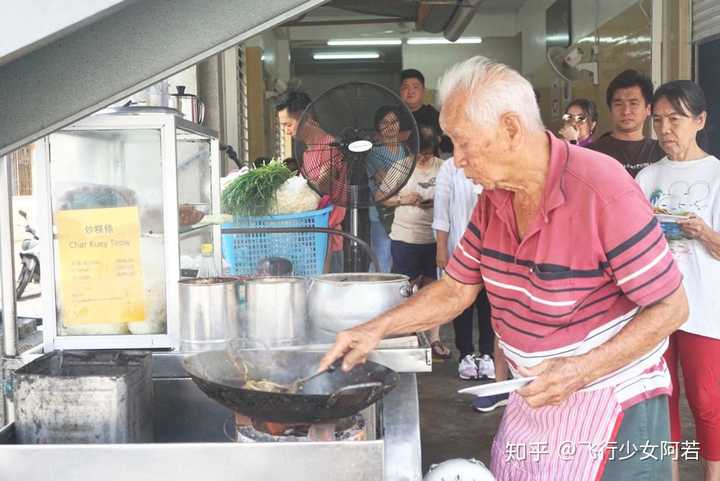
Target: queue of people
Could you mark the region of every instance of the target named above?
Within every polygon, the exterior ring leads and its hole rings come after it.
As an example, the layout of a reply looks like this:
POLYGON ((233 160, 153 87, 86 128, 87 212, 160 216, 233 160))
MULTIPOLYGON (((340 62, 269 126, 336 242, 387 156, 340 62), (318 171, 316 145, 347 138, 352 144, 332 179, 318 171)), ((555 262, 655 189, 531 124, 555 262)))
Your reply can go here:
MULTIPOLYGON (((440 82, 441 113, 422 103, 425 92, 424 77, 416 70, 404 71, 400 95, 417 119, 421 148, 412 177, 398 194, 372 207, 372 244, 381 258, 381 270, 410 275, 423 289, 408 302, 356 328, 340 333, 323 366, 343 357, 344 370, 365 359, 369 351, 386 335, 430 330, 435 359, 448 359, 450 353, 437 336, 440 324, 453 321, 460 379, 535 378, 515 393, 475 399, 472 406, 481 413, 508 404, 493 447, 492 471, 499 480, 528 480, 553 474, 555 479, 591 480, 658 479, 679 479, 677 464, 666 459, 622 462, 587 453, 561 463, 551 455, 545 460, 501 462, 503 446, 538 441, 606 444, 679 442, 682 436, 679 410, 681 378, 694 419, 707 481, 720 481, 720 343, 720 301, 712 292, 720 278, 720 161, 702 149, 708 108, 699 85, 687 80, 668 82, 653 92, 652 81, 635 70, 624 71, 609 83, 606 96, 612 130, 594 138, 599 121, 597 106, 589 99, 574 99, 566 108, 558 138, 544 128, 531 84, 511 68, 482 57, 474 57, 451 68, 440 82), (644 135, 648 117, 658 140, 644 135), (477 351, 473 339, 473 319, 479 323, 477 351), (453 157, 443 162, 438 156, 440 152, 453 157)), ((375 115, 375 128, 387 151, 370 159, 372 184, 389 168, 386 159, 408 154, 400 138, 399 113, 384 107, 375 115)))
MULTIPOLYGON (((688 80, 673 81, 662 85, 653 93, 652 82, 639 72, 628 70, 620 74, 609 85, 606 97, 614 128, 594 142, 591 137, 598 118, 592 102, 586 99, 572 100, 563 116, 564 126, 558 133, 569 142, 608 154, 622 164, 639 185, 655 212, 671 253, 681 272, 689 306, 689 318, 669 338, 669 345, 664 356, 672 379, 672 393, 669 399, 670 440, 677 444, 682 440, 680 409, 680 378, 696 425, 696 436, 705 468, 705 481, 720 481, 720 375, 714 367, 720 363, 720 328, 717 319, 720 314, 720 301, 714 294, 715 283, 720 281, 720 161, 702 149, 706 140, 707 107, 703 92, 697 84, 688 80), (644 136, 644 127, 649 116, 652 120, 652 126, 657 140, 644 136)), ((672 480, 679 480, 678 462, 674 459, 672 480)))
MULTIPOLYGON (((689 305, 689 319, 669 337, 669 345, 664 357, 669 369, 673 388, 670 397, 670 440, 676 443, 682 440, 680 409, 680 368, 682 372, 683 388, 696 425, 696 436, 705 467, 705 481, 720 480, 720 437, 716 434, 720 425, 720 376, 714 368, 720 351, 720 325, 715 321, 720 312, 720 303, 714 295, 715 282, 720 281, 720 161, 703 150, 704 130, 707 120, 707 107, 703 92, 696 83, 686 80, 673 81, 660 86, 653 94, 651 81, 638 72, 625 71, 610 84, 607 97, 614 129, 587 147, 609 154, 621 163, 637 182, 656 213, 671 253, 682 274, 689 305), (652 117, 652 124, 657 140, 643 136, 643 128, 648 117, 652 117)), ((679 477, 678 461, 674 459, 672 480, 678 481, 679 477)))
MULTIPOLYGON (((610 83, 606 96, 613 129, 592 141, 599 118, 594 103, 580 98, 568 105, 560 140, 544 128, 531 85, 513 69, 482 57, 474 57, 451 68, 440 81, 440 123, 454 145, 453 159, 438 170, 435 189, 436 264, 447 273, 404 304, 356 328, 340 333, 320 367, 343 357, 343 369, 353 368, 384 336, 425 330, 459 318, 476 304, 482 291, 487 295, 496 342, 506 360, 494 366, 507 365, 513 376, 534 379, 510 396, 493 446, 491 469, 497 480, 566 479, 581 480, 679 479, 669 458, 620 459, 579 451, 571 458, 558 458, 559 443, 598 446, 648 443, 655 445, 680 440, 679 379, 683 381, 696 426, 707 481, 720 480, 720 373, 716 367, 720 349, 719 302, 712 291, 720 274, 720 161, 702 149, 702 131, 708 118, 703 92, 691 81, 668 82, 654 92, 648 78, 634 71, 623 72, 610 83), (526 446, 542 441, 548 456, 508 459, 504 455, 507 445, 526 446), (646 137, 643 129, 649 116, 658 140, 646 137), (473 184, 455 180, 459 171, 473 184)), ((466 356, 474 350, 471 334, 463 335, 456 346, 466 356)), ((474 362, 461 376, 479 378, 479 364, 474 362)), ((480 339, 480 352, 489 350, 488 336, 480 339)))

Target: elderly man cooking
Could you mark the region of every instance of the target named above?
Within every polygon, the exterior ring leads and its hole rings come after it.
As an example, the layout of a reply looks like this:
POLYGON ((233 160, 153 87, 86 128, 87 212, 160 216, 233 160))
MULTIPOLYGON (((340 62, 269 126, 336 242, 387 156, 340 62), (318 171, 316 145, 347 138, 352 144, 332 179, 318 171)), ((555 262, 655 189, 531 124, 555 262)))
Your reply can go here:
POLYGON ((538 376, 534 381, 512 394, 493 445, 491 469, 499 481, 559 480, 586 481, 597 480, 670 479, 670 456, 659 452, 669 438, 667 396, 672 387, 663 356, 669 335, 687 319, 688 309, 680 275, 655 217, 641 190, 619 164, 610 161, 605 155, 562 142, 544 129, 531 85, 516 71, 483 57, 474 57, 451 68, 440 81, 441 125, 455 145, 455 163, 474 182, 484 187, 467 230, 446 268, 449 275, 425 289, 404 304, 356 328, 339 333, 322 366, 344 356, 343 370, 364 361, 368 353, 386 336, 425 330, 458 316, 485 287, 492 307, 492 321, 500 343, 515 376, 538 376), (654 458, 646 453, 648 445, 655 448, 654 458))

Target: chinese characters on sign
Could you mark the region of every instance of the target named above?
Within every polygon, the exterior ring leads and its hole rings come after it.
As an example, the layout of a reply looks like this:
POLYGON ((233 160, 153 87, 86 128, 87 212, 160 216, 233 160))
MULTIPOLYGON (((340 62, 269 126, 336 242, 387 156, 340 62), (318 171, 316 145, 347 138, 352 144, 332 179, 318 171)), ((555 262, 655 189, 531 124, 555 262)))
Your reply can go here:
POLYGON ((89 235, 96 234, 112 234, 114 230, 111 224, 100 224, 92 225, 88 224, 84 226, 84 232, 89 235))
POLYGON ((60 277, 59 289, 63 307, 63 322, 65 326, 104 323, 125 323, 145 320, 145 308, 143 275, 140 252, 140 232, 138 207, 117 208, 65 210, 57 212, 56 216, 60 277))

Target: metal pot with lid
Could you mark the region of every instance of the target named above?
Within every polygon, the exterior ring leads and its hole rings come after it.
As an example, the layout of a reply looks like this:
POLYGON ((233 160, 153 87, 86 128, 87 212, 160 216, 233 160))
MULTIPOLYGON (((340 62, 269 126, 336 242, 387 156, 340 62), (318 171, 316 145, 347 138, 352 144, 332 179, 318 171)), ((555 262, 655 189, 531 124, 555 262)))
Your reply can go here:
POLYGON ((185 93, 185 86, 179 85, 176 88, 178 92, 171 94, 169 102, 171 107, 182 113, 186 120, 196 123, 202 124, 204 120, 205 108, 204 104, 196 95, 185 93))
POLYGON ((308 318, 313 328, 330 333, 336 333, 363 323, 404 302, 413 292, 408 276, 397 274, 375 273, 346 273, 344 274, 328 274, 317 276, 312 278, 308 294, 308 318))

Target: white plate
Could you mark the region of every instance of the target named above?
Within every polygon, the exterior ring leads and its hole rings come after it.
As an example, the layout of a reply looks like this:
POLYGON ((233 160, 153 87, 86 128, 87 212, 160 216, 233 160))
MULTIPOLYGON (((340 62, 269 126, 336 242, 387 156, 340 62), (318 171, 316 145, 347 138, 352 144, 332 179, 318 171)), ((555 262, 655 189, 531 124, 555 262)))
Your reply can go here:
POLYGON ((677 223, 679 219, 680 220, 684 220, 690 218, 687 216, 678 215, 660 214, 654 214, 658 219, 659 222, 670 223, 677 223))
POLYGON ((458 393, 465 394, 470 394, 483 397, 501 394, 509 393, 521 388, 535 379, 537 377, 531 377, 518 378, 510 380, 497 382, 492 382, 462 389, 458 391, 458 393))

